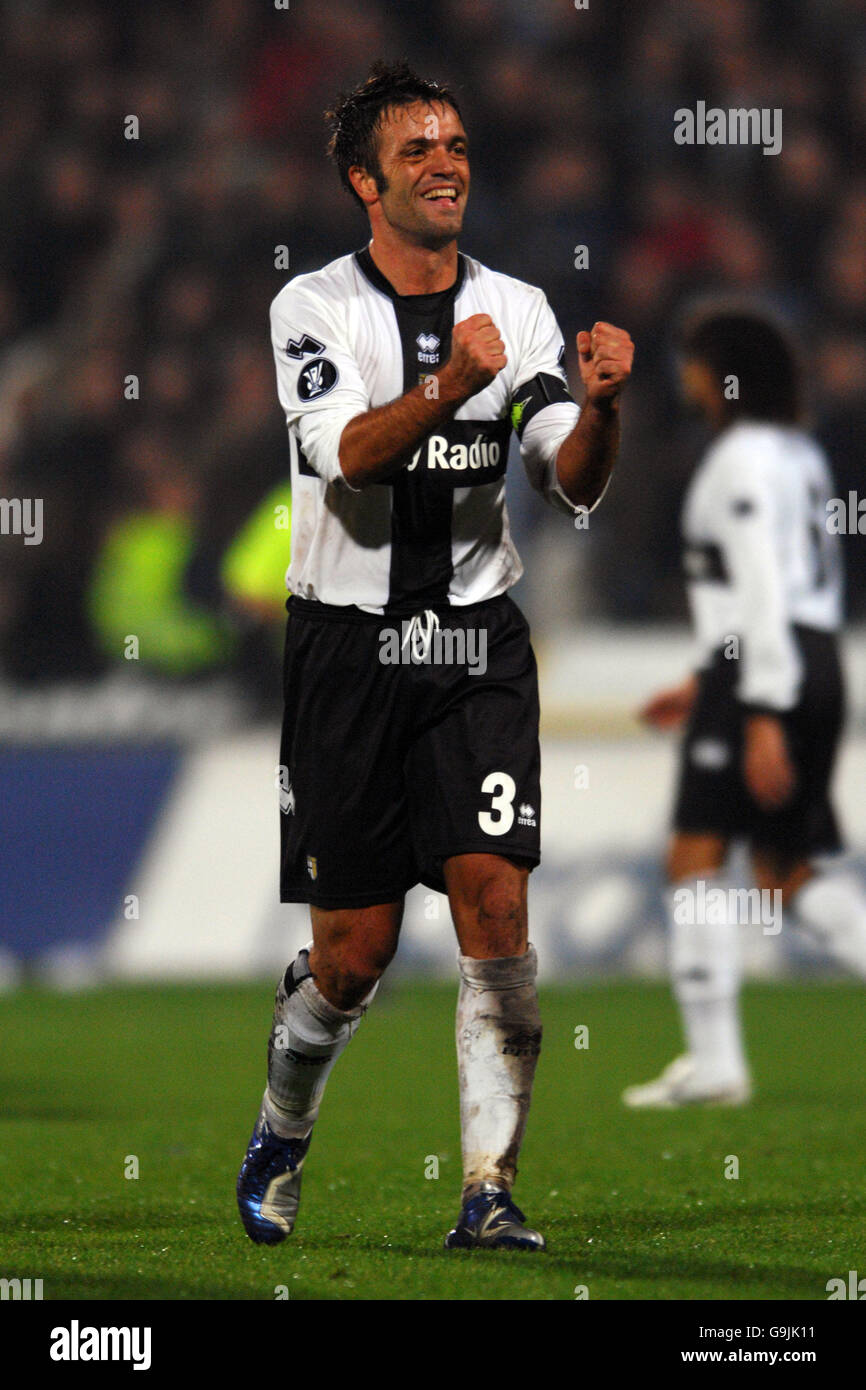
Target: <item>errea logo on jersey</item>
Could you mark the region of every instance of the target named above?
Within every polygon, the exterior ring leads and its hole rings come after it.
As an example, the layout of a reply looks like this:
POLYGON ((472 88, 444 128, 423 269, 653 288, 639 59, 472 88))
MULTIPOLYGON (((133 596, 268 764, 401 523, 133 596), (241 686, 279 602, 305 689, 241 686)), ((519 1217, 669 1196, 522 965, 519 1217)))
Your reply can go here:
POLYGON ((432 364, 439 363, 440 338, 434 334, 421 333, 417 336, 416 341, 418 348, 418 360, 425 363, 432 364))

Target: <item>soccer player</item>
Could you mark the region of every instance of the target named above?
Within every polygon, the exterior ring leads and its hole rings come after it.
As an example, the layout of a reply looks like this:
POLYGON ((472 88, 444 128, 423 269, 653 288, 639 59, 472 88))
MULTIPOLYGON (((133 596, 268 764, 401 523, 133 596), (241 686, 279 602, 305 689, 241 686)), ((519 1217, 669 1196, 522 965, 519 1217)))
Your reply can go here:
POLYGON ((714 894, 713 912, 699 910, 699 882, 721 888, 729 846, 736 839, 748 841, 755 881, 761 890, 780 890, 785 909, 849 969, 866 975, 866 899, 858 879, 821 861, 842 849, 829 789, 843 718, 843 685, 837 643, 843 604, 838 539, 827 531, 827 506, 833 486, 824 453, 802 427, 800 370, 786 332, 769 317, 746 306, 703 306, 689 315, 681 337, 680 376, 683 395, 703 416, 716 435, 687 490, 683 511, 684 561, 698 650, 698 671, 679 686, 653 697, 641 712, 648 724, 669 729, 687 722, 667 865, 667 911, 673 984, 688 1048, 654 1081, 627 1089, 622 1099, 631 1107, 673 1107, 691 1103, 745 1103, 752 1090, 739 1023, 738 919, 745 896, 729 890, 714 894))
POLYGON ((470 181, 466 134, 453 92, 417 77, 406 64, 381 64, 330 113, 332 155, 344 186, 368 214, 372 236, 367 247, 287 284, 272 305, 273 348, 291 448, 293 523, 285 662, 281 900, 310 903, 313 937, 277 986, 265 1095, 237 1184, 240 1217, 254 1242, 277 1243, 293 1230, 303 1167, 328 1074, 359 1026, 397 946, 405 892, 418 882, 447 893, 459 945, 457 1044, 463 1165, 462 1211, 447 1246, 545 1248, 511 1198, 541 1037, 534 950, 527 937, 527 879, 539 856, 538 680, 526 622, 507 593, 523 571, 510 536, 504 494, 509 435, 515 429, 531 483, 569 516, 597 504, 618 451, 619 396, 631 368, 633 346, 628 334, 602 321, 576 338, 586 404, 575 405, 563 371, 564 341, 543 293, 457 252, 470 181))

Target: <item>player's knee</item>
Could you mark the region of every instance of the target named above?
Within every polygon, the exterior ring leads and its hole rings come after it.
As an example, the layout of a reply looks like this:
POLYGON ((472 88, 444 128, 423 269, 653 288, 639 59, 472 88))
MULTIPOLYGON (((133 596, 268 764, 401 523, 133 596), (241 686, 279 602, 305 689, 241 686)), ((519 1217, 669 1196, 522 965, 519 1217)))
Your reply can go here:
POLYGON ((389 965, 397 949, 403 906, 402 902, 389 905, 355 910, 329 910, 314 908, 312 912, 314 944, 310 957, 310 967, 320 990, 335 1007, 347 1010, 358 1006, 371 991, 389 965))
POLYGON ((753 871, 756 884, 761 890, 770 891, 777 890, 781 891, 785 904, 789 902, 812 875, 813 871, 809 862, 799 857, 782 852, 762 851, 753 855, 753 871))
POLYGON ((330 952, 321 950, 316 953, 315 968, 317 983, 325 996, 335 1007, 347 1010, 358 1006, 371 991, 389 965, 395 953, 396 943, 376 941, 344 944, 341 949, 330 952))
POLYGON ((338 973, 335 980, 336 1007, 346 1010, 357 1008, 372 991, 380 976, 367 973, 358 973, 350 971, 338 973))
POLYGON ((380 977, 380 973, 373 973, 362 968, 354 968, 350 965, 333 963, 320 968, 316 974, 316 983, 326 999, 338 1009, 349 1010, 357 1007, 371 991, 380 977))
POLYGON ((527 933, 525 884, 523 878, 508 874, 494 873, 486 876, 479 885, 475 915, 478 932, 485 946, 497 955, 506 956, 520 954, 525 950, 527 933))
POLYGON ((717 873, 725 861, 727 847, 725 841, 715 836, 677 834, 673 837, 668 848, 665 867, 668 884, 676 884, 684 879, 717 873))
POLYGON ((520 885, 499 875, 491 875, 483 881, 478 898, 478 915, 480 920, 492 923, 500 922, 505 923, 517 920, 521 915, 523 903, 520 885))

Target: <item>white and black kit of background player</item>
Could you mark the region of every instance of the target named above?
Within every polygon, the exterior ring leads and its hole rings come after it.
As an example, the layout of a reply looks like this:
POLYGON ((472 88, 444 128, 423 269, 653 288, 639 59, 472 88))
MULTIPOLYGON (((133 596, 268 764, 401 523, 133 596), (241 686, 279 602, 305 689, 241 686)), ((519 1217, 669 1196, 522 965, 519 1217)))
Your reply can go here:
MULTIPOLYGON (((683 741, 673 823, 676 832, 716 835, 798 861, 812 862, 816 871, 785 906, 785 918, 806 928, 834 958, 859 975, 866 976, 866 898, 858 878, 838 863, 843 844, 829 792, 845 713, 838 635, 844 611, 839 540, 826 529, 827 503, 834 489, 826 456, 801 428, 744 420, 730 424, 715 440, 690 481, 683 509, 684 566, 697 646, 698 692, 683 741), (744 721, 752 713, 769 713, 781 719, 797 780, 792 797, 777 811, 763 810, 751 795, 743 775, 744 721)), ((738 1015, 740 936, 737 893, 716 894, 713 921, 690 920, 681 907, 683 886, 698 892, 695 880, 669 888, 667 910, 674 990, 682 1013, 688 1051, 653 1082, 627 1089, 623 1099, 631 1106, 673 1105, 699 1101, 743 1102, 751 1092, 738 1015), (723 921, 719 904, 729 904, 723 921)), ((736 887, 722 872, 711 886, 736 887)))

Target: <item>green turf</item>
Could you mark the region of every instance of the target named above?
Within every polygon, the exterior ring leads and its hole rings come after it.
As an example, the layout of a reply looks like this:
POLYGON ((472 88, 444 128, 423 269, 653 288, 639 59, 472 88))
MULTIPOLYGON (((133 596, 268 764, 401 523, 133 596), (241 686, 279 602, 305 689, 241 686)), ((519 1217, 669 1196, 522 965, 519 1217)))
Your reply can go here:
POLYGON ((581 1284, 593 1299, 826 1299, 826 1280, 866 1266, 866 1203, 863 1180, 866 1143, 866 995, 855 985, 752 986, 745 995, 745 1020, 758 1093, 751 1108, 634 1115, 618 1104, 622 1085, 652 1076, 676 1050, 675 1019, 666 989, 633 984, 542 990, 545 1039, 517 1196, 550 1243, 547 1254, 445 1252, 441 1240, 457 1211, 460 1173, 453 1035, 454 987, 397 984, 381 993, 346 1057, 333 1073, 308 1163, 296 1235, 276 1250, 252 1246, 243 1233, 235 1208, 234 1181, 258 1104, 272 995, 271 986, 108 989, 64 997, 31 990, 0 1000, 4 1042, 0 1074, 0 1276, 44 1279, 44 1298, 272 1299, 281 1284, 293 1299, 572 1299, 581 1284), (574 1049, 576 1025, 589 1026, 589 1049, 574 1049), (128 1155, 138 1157, 138 1180, 123 1177, 128 1155), (739 1179, 724 1177, 729 1155, 739 1159, 739 1179), (439 1159, 439 1180, 424 1177, 430 1155, 439 1159))

